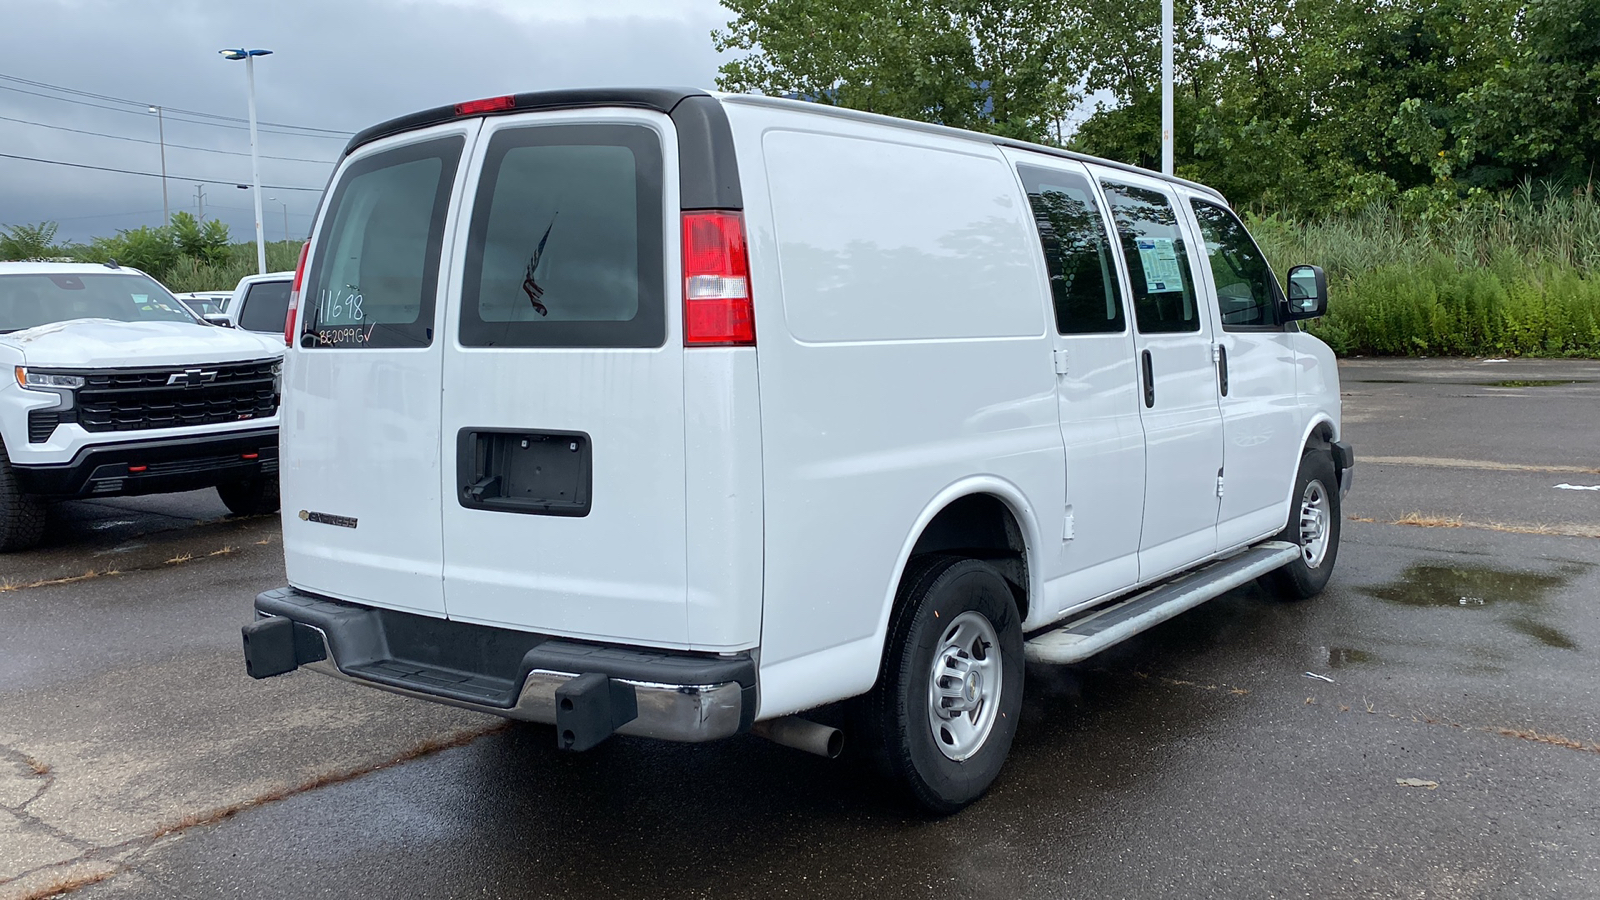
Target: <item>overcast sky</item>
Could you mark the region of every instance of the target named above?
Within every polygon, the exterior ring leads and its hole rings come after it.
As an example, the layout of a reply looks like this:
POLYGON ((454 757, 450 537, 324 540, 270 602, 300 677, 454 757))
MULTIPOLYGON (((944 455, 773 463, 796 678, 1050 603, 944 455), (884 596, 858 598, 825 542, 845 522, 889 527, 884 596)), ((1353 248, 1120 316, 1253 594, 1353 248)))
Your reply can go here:
MULTIPOLYGON (((246 45, 275 51, 255 64, 258 117, 262 121, 351 132, 387 118, 444 103, 521 91, 599 85, 679 85, 712 87, 719 61, 708 34, 732 17, 714 0, 282 0, 245 3, 210 0, 0 0, 0 75, 153 105, 243 118, 247 113, 245 65, 218 57, 218 48, 246 45)), ((78 96, 0 78, 0 153, 153 173, 160 168, 159 146, 59 129, 157 141, 157 117, 140 106, 78 96)), ((76 169, 0 157, 0 225, 59 221, 59 239, 80 240, 162 220, 161 179, 76 169)), ((264 189, 264 222, 269 241, 283 238, 285 204, 290 234, 302 237, 343 140, 263 132, 260 154, 316 161, 261 160, 262 184, 313 190, 264 189)), ((175 111, 164 117, 170 209, 196 211, 195 177, 250 183, 248 130, 187 122, 175 111)), ((224 184, 205 185, 205 215, 226 221, 237 241, 254 237, 250 192, 224 184)))

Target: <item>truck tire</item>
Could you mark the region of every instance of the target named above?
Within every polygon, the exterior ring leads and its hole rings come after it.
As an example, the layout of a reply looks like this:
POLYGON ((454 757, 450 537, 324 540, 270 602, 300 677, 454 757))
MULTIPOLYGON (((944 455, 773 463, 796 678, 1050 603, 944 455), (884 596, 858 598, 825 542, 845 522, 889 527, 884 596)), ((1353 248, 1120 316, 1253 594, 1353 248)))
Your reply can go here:
POLYGON ((1258 581, 1263 588, 1278 598, 1291 601, 1308 599, 1320 593, 1329 581, 1338 554, 1342 515, 1338 481, 1330 451, 1325 448, 1309 447, 1303 452, 1295 484, 1289 522, 1276 539, 1295 544, 1301 548, 1299 556, 1281 568, 1262 576, 1258 581))
POLYGON ((280 506, 279 483, 275 475, 254 477, 217 486, 218 496, 233 514, 243 516, 267 514, 277 512, 280 506))
POLYGON ((956 812, 981 796, 995 779, 1009 752, 1021 709, 1025 666, 1020 616, 1009 587, 999 572, 985 561, 947 556, 914 558, 904 574, 888 630, 886 650, 876 685, 866 697, 863 720, 868 746, 886 775, 918 808, 941 816, 956 812))
POLYGON ((46 522, 47 504, 40 498, 24 494, 19 488, 5 446, 0 441, 0 552, 11 552, 29 549, 37 545, 43 536, 46 522))

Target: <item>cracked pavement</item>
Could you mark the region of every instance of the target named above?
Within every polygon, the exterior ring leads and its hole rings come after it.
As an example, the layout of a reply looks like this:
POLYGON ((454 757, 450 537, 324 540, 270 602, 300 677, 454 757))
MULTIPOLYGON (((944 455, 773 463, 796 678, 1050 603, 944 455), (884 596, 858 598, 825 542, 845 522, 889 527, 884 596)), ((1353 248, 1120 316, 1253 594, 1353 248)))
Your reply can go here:
POLYGON ((1600 897, 1600 538, 1385 524, 1406 516, 1492 525, 1600 527, 1600 492, 1555 490, 1557 482, 1600 483, 1600 395, 1600 363, 1559 361, 1355 360, 1343 364, 1348 435, 1363 462, 1346 508, 1342 554, 1329 592, 1308 604, 1275 604, 1250 588, 1235 591, 1078 667, 1030 668, 1026 704, 1012 757, 991 795, 958 816, 934 822, 907 815, 851 760, 825 761, 746 737, 697 748, 616 737, 585 755, 558 754, 551 732, 353 687, 304 672, 256 683, 244 675, 237 640, 255 592, 283 581, 274 520, 228 520, 200 494, 62 511, 66 538, 40 553, 0 559, 0 579, 22 584, 82 574, 84 561, 117 556, 122 574, 0 592, 0 900, 33 896, 81 881, 74 898, 487 896, 492 897, 1184 897, 1600 897), (1565 381, 1555 386, 1499 387, 1497 381, 1565 381))

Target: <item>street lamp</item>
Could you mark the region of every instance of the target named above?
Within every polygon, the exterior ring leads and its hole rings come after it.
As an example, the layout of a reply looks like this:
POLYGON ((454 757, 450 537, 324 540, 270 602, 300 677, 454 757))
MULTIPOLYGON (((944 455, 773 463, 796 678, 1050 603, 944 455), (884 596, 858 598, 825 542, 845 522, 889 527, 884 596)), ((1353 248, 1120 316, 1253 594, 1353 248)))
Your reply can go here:
POLYGON ((287 216, 287 202, 275 197, 268 197, 267 200, 273 202, 278 202, 283 206, 284 229, 285 240, 286 244, 290 240, 287 216))
POLYGON ((259 170, 258 143, 253 68, 254 57, 272 54, 268 49, 219 49, 219 54, 229 60, 244 60, 246 65, 249 100, 249 118, 256 239, 258 252, 258 267, 260 275, 267 273, 259 170))
POLYGON ((149 106, 149 111, 158 114, 158 132, 160 143, 160 150, 163 197, 163 228, 172 224, 168 200, 168 192, 164 152, 164 118, 162 108, 158 106, 149 106))
POLYGON ((1173 85, 1173 43, 1174 39, 1173 0, 1162 0, 1161 11, 1162 16, 1161 29, 1161 165, 1163 174, 1172 175, 1174 171, 1174 136, 1173 85))

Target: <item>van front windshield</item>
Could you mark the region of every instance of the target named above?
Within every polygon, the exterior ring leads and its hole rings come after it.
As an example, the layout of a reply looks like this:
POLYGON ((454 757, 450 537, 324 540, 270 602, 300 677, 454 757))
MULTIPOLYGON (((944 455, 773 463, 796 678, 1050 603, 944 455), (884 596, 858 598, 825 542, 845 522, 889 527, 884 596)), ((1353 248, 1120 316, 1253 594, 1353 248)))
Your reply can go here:
POLYGON ((168 321, 195 323, 199 320, 162 286, 143 274, 127 272, 98 274, 0 274, 0 334, 78 319, 96 318, 130 322, 168 321))

